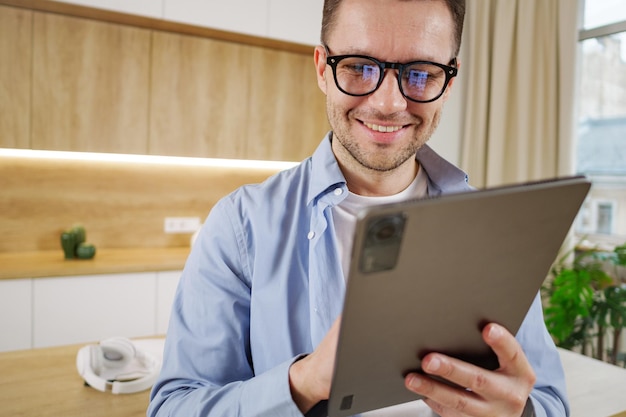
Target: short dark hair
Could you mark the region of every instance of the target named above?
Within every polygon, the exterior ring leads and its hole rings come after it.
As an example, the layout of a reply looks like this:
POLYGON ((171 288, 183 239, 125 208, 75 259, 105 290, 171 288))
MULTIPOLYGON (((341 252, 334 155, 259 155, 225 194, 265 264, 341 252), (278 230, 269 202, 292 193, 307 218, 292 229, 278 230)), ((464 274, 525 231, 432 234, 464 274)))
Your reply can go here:
MULTIPOLYGON (((444 1, 451 13, 455 27, 455 44, 454 55, 458 56, 460 48, 462 36, 465 11, 465 0, 436 0, 439 1, 444 1)), ((342 1, 342 0, 324 0, 321 33, 321 43, 326 44, 328 35, 335 25, 337 11, 342 1)), ((399 0, 402 1, 415 1, 413 0, 399 0)))

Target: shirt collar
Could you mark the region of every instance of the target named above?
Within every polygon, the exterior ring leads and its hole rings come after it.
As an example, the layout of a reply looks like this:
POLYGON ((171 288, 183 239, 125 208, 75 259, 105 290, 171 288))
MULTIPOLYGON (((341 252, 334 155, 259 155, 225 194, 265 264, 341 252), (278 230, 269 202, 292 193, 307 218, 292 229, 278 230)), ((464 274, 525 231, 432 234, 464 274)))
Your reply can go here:
POLYGON ((307 202, 310 203, 315 199, 319 197, 330 189, 334 188, 338 185, 346 186, 346 181, 339 167, 331 147, 332 130, 324 138, 313 154, 311 160, 311 167, 312 175, 307 198, 307 202))
POLYGON ((468 175, 463 171, 439 155, 431 148, 427 145, 423 145, 416 153, 416 158, 427 173, 429 185, 428 196, 435 196, 444 192, 446 193, 468 191, 473 189, 468 183, 468 175))
MULTIPOLYGON (((424 169, 428 177, 428 195, 433 196, 443 193, 467 191, 472 189, 468 184, 468 177, 466 173, 443 158, 427 145, 423 145, 416 154, 416 158, 424 169)), ((346 181, 339 167, 331 147, 332 130, 324 138, 310 159, 312 175, 307 198, 309 204, 330 190, 334 189, 339 185, 346 188, 346 181)))

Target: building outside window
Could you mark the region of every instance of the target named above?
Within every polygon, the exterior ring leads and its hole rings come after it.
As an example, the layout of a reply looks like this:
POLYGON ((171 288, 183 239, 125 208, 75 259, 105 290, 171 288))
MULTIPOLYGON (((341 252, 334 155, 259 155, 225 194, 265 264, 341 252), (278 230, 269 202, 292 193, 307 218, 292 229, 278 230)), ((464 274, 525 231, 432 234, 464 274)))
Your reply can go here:
POLYGON ((576 221, 576 232, 595 244, 611 246, 626 242, 626 0, 580 0, 582 9, 579 36, 579 56, 577 102, 577 126, 576 171, 589 177, 593 183, 592 189, 576 221))

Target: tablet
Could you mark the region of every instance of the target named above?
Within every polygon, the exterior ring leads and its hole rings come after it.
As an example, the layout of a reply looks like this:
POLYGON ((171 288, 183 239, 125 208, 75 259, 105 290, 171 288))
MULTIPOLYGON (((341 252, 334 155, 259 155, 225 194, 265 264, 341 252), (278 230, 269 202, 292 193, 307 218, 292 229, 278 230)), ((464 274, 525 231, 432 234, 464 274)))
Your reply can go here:
POLYGON ((441 352, 490 369, 498 368, 497 358, 481 338, 481 330, 488 322, 498 322, 515 335, 556 258, 571 225, 590 188, 590 183, 585 177, 569 177, 546 181, 487 189, 438 197, 370 207, 362 211, 358 217, 338 343, 335 367, 328 406, 328 416, 341 417, 415 400, 421 398, 404 387, 404 376, 410 371, 420 371, 420 358, 430 352, 441 352))

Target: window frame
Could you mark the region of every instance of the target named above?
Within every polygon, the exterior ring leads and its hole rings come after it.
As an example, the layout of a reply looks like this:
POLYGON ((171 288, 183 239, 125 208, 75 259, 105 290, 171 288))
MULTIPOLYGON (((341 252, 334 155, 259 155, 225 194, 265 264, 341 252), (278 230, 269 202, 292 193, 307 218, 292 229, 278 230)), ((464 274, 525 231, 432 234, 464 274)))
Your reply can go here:
MULTIPOLYGON (((584 22, 585 2, 591 0, 578 0, 578 34, 577 45, 579 49, 577 54, 576 71, 576 99, 578 107, 578 102, 581 98, 580 91, 582 80, 582 63, 583 57, 582 50, 582 42, 590 39, 618 34, 621 33, 626 33, 626 19, 605 25, 587 29, 584 26, 584 22)), ((585 239, 592 244, 610 247, 624 243, 626 236, 615 229, 616 226, 617 202, 605 196, 592 198, 590 194, 583 207, 587 210, 593 207, 593 224, 597 223, 597 206, 603 203, 610 203, 613 208, 613 216, 612 220, 613 234, 605 234, 581 230, 578 227, 584 222, 581 218, 583 208, 576 220, 574 230, 574 234, 578 240, 585 239)), ((576 126, 574 130, 576 144, 579 139, 578 125, 580 121, 577 109, 577 116, 575 120, 576 126)), ((603 183, 601 176, 589 174, 589 178, 594 182, 603 183)), ((577 150, 577 145, 572 148, 577 150)), ((573 163, 576 168, 577 163, 573 163)))

